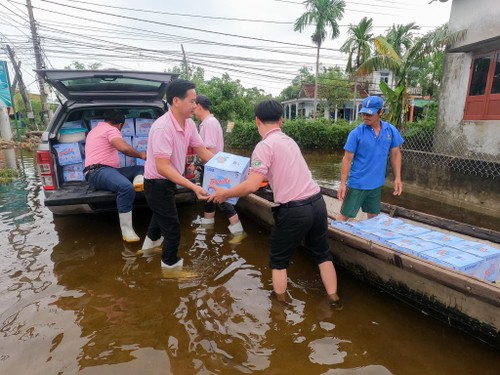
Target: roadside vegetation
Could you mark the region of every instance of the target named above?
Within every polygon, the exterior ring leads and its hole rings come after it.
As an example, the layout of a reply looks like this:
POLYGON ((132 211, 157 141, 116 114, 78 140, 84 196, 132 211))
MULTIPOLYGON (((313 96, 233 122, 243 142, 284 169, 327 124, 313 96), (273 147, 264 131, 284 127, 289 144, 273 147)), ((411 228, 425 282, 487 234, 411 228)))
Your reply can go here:
POLYGON ((16 178, 18 175, 17 171, 13 169, 7 168, 4 168, 0 169, 0 185, 4 185, 8 184, 12 182, 14 178, 16 178))

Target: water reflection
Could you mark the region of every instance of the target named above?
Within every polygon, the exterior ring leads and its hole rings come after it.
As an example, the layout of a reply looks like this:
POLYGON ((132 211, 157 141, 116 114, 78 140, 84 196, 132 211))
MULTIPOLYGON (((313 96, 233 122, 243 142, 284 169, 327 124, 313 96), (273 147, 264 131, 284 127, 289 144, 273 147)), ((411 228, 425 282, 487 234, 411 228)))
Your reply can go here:
MULTIPOLYGON (((119 236, 116 214, 53 217, 41 204, 41 193, 32 162, 27 159, 24 165, 25 182, 16 186, 13 197, 25 192, 26 206, 14 206, 2 220, 0 279, 0 373, 25 374, 190 374, 281 373, 344 374, 422 374, 469 373, 496 374, 499 365, 498 352, 454 330, 339 272, 339 282, 347 303, 343 311, 331 311, 316 268, 304 251, 298 251, 290 267, 290 304, 282 305, 271 298, 271 277, 267 255, 269 234, 243 217, 248 237, 239 245, 229 243, 226 221, 219 215, 214 229, 203 230, 190 225, 203 208, 188 205, 179 207, 182 231, 181 252, 185 262, 184 270, 162 274, 158 250, 137 255, 140 244, 125 245, 119 236)), ((145 211, 134 216, 137 232, 145 236, 150 213, 145 211)), ((10 202, 10 191, 1 191, 1 202, 10 202)))

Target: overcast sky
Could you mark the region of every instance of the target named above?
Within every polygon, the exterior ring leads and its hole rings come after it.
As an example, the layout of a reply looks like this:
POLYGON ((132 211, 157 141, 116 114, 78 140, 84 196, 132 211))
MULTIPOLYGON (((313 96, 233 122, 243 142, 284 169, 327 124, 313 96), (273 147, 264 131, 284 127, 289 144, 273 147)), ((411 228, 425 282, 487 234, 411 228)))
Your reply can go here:
MULTIPOLYGON (((86 64, 100 62, 103 68, 161 71, 180 64, 182 56, 181 49, 182 43, 189 63, 204 68, 206 79, 227 72, 234 79, 239 79, 245 87, 257 87, 276 96, 288 85, 301 67, 305 65, 313 69, 315 61, 315 47, 311 42, 312 26, 301 33, 293 32, 293 22, 306 10, 300 0, 199 0, 183 1, 161 0, 31 0, 38 25, 47 68, 63 68, 76 60, 86 64)), ((448 21, 450 12, 451 0, 447 2, 424 0, 348 0, 344 17, 339 21, 341 34, 336 40, 327 39, 322 46, 321 63, 325 66, 345 66, 346 58, 338 50, 345 40, 348 24, 357 24, 364 15, 374 19, 374 35, 383 34, 390 25, 416 22, 424 33, 448 21)), ((18 60, 22 61, 24 81, 32 92, 37 91, 33 70, 35 66, 25 0, 0 0, 0 59, 10 62, 3 48, 8 43, 16 52, 18 60)))

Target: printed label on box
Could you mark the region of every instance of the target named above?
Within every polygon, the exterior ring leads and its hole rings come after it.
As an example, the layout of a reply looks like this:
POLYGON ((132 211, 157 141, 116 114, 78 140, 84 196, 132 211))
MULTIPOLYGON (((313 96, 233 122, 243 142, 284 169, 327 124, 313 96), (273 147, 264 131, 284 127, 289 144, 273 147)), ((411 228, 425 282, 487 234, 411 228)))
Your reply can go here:
POLYGON ((71 164, 63 166, 62 167, 63 175, 63 179, 65 182, 74 181, 84 181, 85 177, 83 171, 83 167, 84 169, 83 163, 74 163, 76 164, 71 164))
POLYGON ((59 163, 61 166, 78 163, 82 162, 82 156, 80 150, 80 143, 62 143, 54 145, 54 149, 56 150, 59 163))
POLYGON ((148 138, 149 137, 141 137, 137 136, 132 139, 132 145, 136 150, 140 152, 145 151, 147 150, 148 138))
POLYGON ((151 119, 140 118, 136 118, 135 121, 135 128, 136 136, 143 136, 147 137, 149 133, 151 127, 155 120, 151 119))
POLYGON ((128 118, 124 120, 126 121, 121 129, 121 131, 123 136, 131 136, 129 137, 135 136, 135 132, 134 119, 132 118, 128 118))
MULTIPOLYGON (((218 152, 215 156, 206 163, 204 169, 203 188, 211 194, 216 191, 209 186, 216 186, 228 189, 236 186, 245 181, 248 175, 248 170, 250 162, 250 158, 223 152, 218 152)), ((235 204, 237 203, 238 198, 234 197, 227 200, 228 203, 235 204)))

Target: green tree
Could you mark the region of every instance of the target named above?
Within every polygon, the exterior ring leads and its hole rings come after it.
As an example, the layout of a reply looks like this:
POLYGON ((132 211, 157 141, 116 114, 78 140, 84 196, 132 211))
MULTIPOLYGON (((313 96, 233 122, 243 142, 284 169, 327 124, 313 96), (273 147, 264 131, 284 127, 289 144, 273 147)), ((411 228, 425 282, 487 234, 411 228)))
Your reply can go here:
POLYGON ((74 61, 69 65, 64 67, 64 69, 73 70, 98 70, 102 68, 102 63, 98 62, 91 63, 86 65, 85 64, 78 61, 74 61))
POLYGON ((315 24, 314 32, 311 37, 312 41, 317 46, 316 61, 316 73, 315 80, 314 101, 315 115, 318 95, 318 84, 319 66, 320 50, 323 42, 328 34, 329 29, 332 40, 339 36, 339 29, 338 20, 342 19, 346 5, 344 0, 305 0, 306 12, 299 17, 295 22, 294 27, 294 31, 302 32, 309 25, 315 24))
POLYGON ((335 67, 324 70, 319 76, 318 81, 318 88, 321 98, 326 99, 326 104, 330 112, 344 106, 345 102, 351 99, 352 97, 351 85, 347 77, 341 70, 339 67, 335 67))
POLYGON ((448 31, 447 23, 417 39, 412 43, 407 43, 408 47, 399 39, 391 39, 398 45, 394 46, 388 41, 387 37, 379 36, 374 39, 375 48, 377 53, 365 61, 358 69, 358 73, 362 75, 368 74, 381 69, 388 69, 394 72, 395 80, 394 90, 392 89, 383 80, 380 84, 380 88, 386 97, 390 112, 389 119, 393 124, 399 128, 404 128, 408 109, 407 90, 409 83, 411 72, 420 67, 430 53, 437 50, 443 50, 447 44, 452 43, 463 36, 463 32, 451 34, 448 31))
POLYGON ((297 98, 303 84, 306 83, 313 83, 315 79, 314 75, 310 71, 305 65, 299 71, 297 76, 293 79, 291 85, 285 88, 280 94, 278 100, 281 101, 295 99, 297 98))
MULTIPOLYGON (((364 63, 371 56, 371 45, 373 38, 372 30, 373 28, 373 19, 371 18, 363 17, 357 25, 350 24, 348 30, 348 37, 345 43, 341 46, 340 50, 348 55, 348 60, 346 68, 346 72, 350 74, 354 79, 354 89, 353 102, 355 106, 356 104, 358 84, 358 76, 356 72, 360 65, 364 63)), ((354 121, 356 120, 357 110, 354 110, 354 121)))

